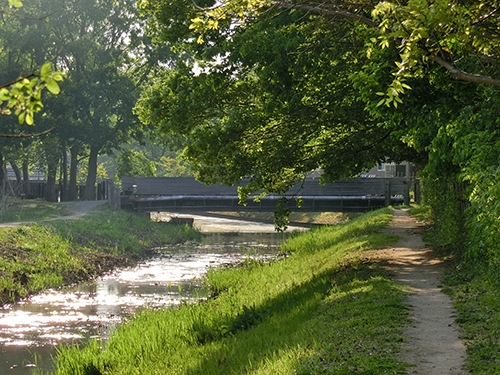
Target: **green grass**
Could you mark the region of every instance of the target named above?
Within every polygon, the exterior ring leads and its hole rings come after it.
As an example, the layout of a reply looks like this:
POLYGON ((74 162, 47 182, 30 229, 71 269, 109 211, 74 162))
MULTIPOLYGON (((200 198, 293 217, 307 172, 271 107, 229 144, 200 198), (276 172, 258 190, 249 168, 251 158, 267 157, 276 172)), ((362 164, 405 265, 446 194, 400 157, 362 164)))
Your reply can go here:
POLYGON ((387 246, 395 240, 394 236, 377 232, 391 220, 391 211, 386 209, 364 215, 348 223, 294 235, 281 250, 288 255, 267 264, 249 259, 237 268, 210 269, 203 281, 211 297, 206 301, 163 310, 145 310, 130 322, 121 326, 104 345, 98 341, 90 341, 84 349, 61 348, 57 361, 57 375, 119 374, 312 374, 320 373, 339 374, 403 374, 407 366, 398 359, 398 350, 402 340, 402 328, 407 322, 406 292, 403 287, 390 282, 382 269, 364 258, 364 250, 387 246))
POLYGON ((105 206, 79 220, 59 220, 16 227, 0 228, 0 303, 13 302, 30 294, 42 291, 48 288, 57 287, 88 279, 118 267, 132 264, 131 259, 136 259, 153 247, 183 241, 190 238, 198 238, 202 235, 191 228, 183 226, 167 225, 153 222, 147 217, 123 211, 113 211, 105 206))
POLYGON ((15 222, 40 221, 53 218, 60 216, 65 216, 71 214, 71 204, 60 205, 62 204, 49 203, 38 200, 19 200, 15 201, 10 201, 4 209, 0 211, 0 223, 15 222))
POLYGON ((498 268, 495 273, 490 269, 483 268, 482 273, 478 267, 472 275, 471 270, 458 270, 446 277, 448 287, 447 290, 455 301, 455 306, 458 312, 457 321, 464 332, 462 336, 467 345, 467 358, 466 362, 467 368, 472 374, 495 374, 500 373, 500 297, 499 293, 500 285, 498 278, 498 268))
POLYGON ((82 246, 97 247, 111 253, 124 254, 131 256, 139 256, 146 250, 168 244, 183 242, 188 239, 200 238, 201 234, 197 231, 187 226, 172 225, 160 222, 154 222, 144 215, 138 215, 132 212, 124 211, 113 211, 106 204, 98 207, 85 216, 84 220, 57 220, 43 223, 43 225, 56 231, 65 239, 82 246))
POLYGON ((458 315, 455 321, 460 325, 462 332, 461 338, 465 341, 467 348, 466 366, 471 374, 495 374, 500 373, 500 283, 500 264, 496 263, 486 264, 482 263, 472 264, 463 262, 456 262, 444 279, 446 286, 445 290, 453 299, 458 315))

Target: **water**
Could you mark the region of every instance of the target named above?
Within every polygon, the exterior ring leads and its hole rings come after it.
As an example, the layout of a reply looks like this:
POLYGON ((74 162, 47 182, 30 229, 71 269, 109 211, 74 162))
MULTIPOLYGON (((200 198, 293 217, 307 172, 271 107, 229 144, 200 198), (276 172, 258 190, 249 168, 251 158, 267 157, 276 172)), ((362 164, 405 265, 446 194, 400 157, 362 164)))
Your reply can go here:
POLYGON ((105 340, 112 328, 131 318, 137 309, 173 305, 203 297, 203 291, 199 285, 200 278, 208 268, 242 260, 247 256, 266 257, 273 256, 277 251, 277 245, 284 240, 284 235, 275 233, 272 225, 188 215, 195 218, 194 225, 208 235, 198 243, 188 243, 157 250, 155 256, 136 267, 119 271, 96 280, 57 290, 51 290, 14 305, 7 305, 0 309, 0 374, 31 374, 34 368, 46 371, 53 369, 52 359, 58 345, 75 345, 91 338, 105 340))

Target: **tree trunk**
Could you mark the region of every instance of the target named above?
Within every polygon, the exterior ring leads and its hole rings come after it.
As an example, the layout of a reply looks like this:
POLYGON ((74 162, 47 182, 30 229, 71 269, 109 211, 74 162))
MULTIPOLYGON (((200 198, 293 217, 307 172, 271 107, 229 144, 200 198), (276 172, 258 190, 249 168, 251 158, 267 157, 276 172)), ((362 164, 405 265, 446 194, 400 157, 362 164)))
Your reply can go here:
POLYGON ((68 197, 67 197, 69 201, 73 201, 77 200, 77 177, 78 167, 79 145, 73 145, 70 150, 71 154, 70 176, 69 179, 68 197))
POLYGON ((15 174, 17 183, 19 183, 20 184, 22 180, 22 175, 20 170, 16 163, 10 160, 9 159, 9 164, 10 164, 15 174))
POLYGON ((5 182, 4 163, 3 155, 0 151, 0 195, 5 199, 4 194, 6 194, 6 190, 4 187, 5 182))
POLYGON ((85 189, 85 200, 96 200, 95 191, 95 187, 97 176, 97 161, 98 153, 101 147, 102 146, 91 146, 90 155, 88 165, 88 172, 85 189))
POLYGON ((65 140, 63 140, 62 143, 62 159, 61 168, 62 178, 60 178, 61 197, 61 201, 67 201, 68 199, 68 172, 67 167, 68 163, 67 156, 67 145, 65 140))
POLYGON ((29 164, 27 156, 26 155, 23 159, 22 165, 23 179, 23 190, 22 190, 26 197, 29 198, 30 192, 30 182, 29 177, 30 179, 29 170, 29 164))
POLYGON ((57 167, 53 165, 49 165, 48 167, 47 178, 47 182, 45 190, 45 199, 50 202, 57 202, 56 180, 57 168, 57 167))
POLYGON ((16 196, 19 195, 20 191, 21 191, 20 187, 22 186, 22 175, 20 170, 18 166, 14 161, 10 160, 9 159, 9 164, 10 164, 15 174, 16 178, 16 184, 14 188, 14 191, 16 196))

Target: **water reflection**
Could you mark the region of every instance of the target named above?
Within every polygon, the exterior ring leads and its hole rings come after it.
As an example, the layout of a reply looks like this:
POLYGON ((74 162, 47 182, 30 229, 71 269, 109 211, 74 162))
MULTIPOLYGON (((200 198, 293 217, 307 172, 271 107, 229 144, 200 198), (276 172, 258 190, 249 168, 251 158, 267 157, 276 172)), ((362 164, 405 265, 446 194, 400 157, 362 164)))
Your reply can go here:
MULTIPOLYGON (((235 262, 247 256, 271 256, 276 253, 278 244, 284 240, 283 234, 274 233, 272 225, 253 224, 229 221, 229 226, 219 221, 218 232, 206 236, 201 243, 190 243, 157 250, 155 257, 136 267, 120 271, 97 280, 58 290, 51 290, 14 305, 7 305, 0 309, 0 374, 31 374, 34 367, 46 371, 51 369, 52 363, 51 357, 55 352, 55 346, 62 344, 69 344, 90 338, 106 338, 110 329, 116 325, 131 317, 138 308, 167 306, 203 297, 203 292, 197 281, 208 268, 235 262), (240 234, 231 233, 237 226, 240 234), (253 231, 261 231, 261 233, 248 233, 253 231)), ((209 232, 216 228, 213 218, 195 219, 195 223, 202 231, 209 232)))

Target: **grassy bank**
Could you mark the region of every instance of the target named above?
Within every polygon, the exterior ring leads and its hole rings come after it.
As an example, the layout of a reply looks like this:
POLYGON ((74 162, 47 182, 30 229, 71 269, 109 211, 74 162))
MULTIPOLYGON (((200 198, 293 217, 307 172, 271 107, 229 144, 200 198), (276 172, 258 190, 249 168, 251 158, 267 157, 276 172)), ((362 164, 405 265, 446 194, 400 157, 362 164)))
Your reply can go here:
POLYGON ((463 332, 461 337, 467 345, 467 352, 466 367, 473 374, 500 374, 500 277, 500 261, 487 264, 479 262, 470 262, 462 257, 461 250, 450 246, 439 248, 439 235, 435 233, 429 210, 429 208, 421 206, 411 210, 412 214, 427 222, 428 226, 424 239, 431 244, 436 251, 447 261, 449 270, 444 279, 445 287, 444 291, 452 297, 458 314, 456 321, 460 326, 463 332))
POLYGON ((384 271, 364 258, 365 250, 386 246, 396 240, 393 236, 377 232, 392 219, 388 209, 364 215, 348 223, 332 227, 324 227, 292 237, 281 250, 289 256, 267 263, 248 259, 243 266, 221 270, 211 269, 203 281, 211 295, 206 301, 162 310, 145 310, 133 320, 119 328, 103 347, 101 342, 91 341, 84 349, 62 348, 57 361, 57 375, 120 374, 266 374, 364 374, 403 373, 407 365, 398 361, 397 352, 402 339, 401 328, 407 323, 407 309, 404 303, 405 293, 402 287, 389 282, 384 271))
POLYGON ((104 206, 99 206, 96 210, 79 220, 58 220, 16 227, 8 227, 0 228, 0 303, 12 302, 33 293, 91 278, 100 275, 117 267, 129 265, 142 254, 153 247, 169 243, 175 243, 200 236, 198 232, 184 226, 178 226, 152 222, 149 218, 122 211, 115 212, 104 206))
POLYGON ((15 201, 12 197, 8 197, 8 201, 1 206, 0 213, 0 223, 18 222, 35 221, 39 221, 54 218, 60 216, 65 216, 70 214, 72 210, 72 204, 65 204, 49 203, 38 199, 36 200, 22 200, 16 199, 15 201))

